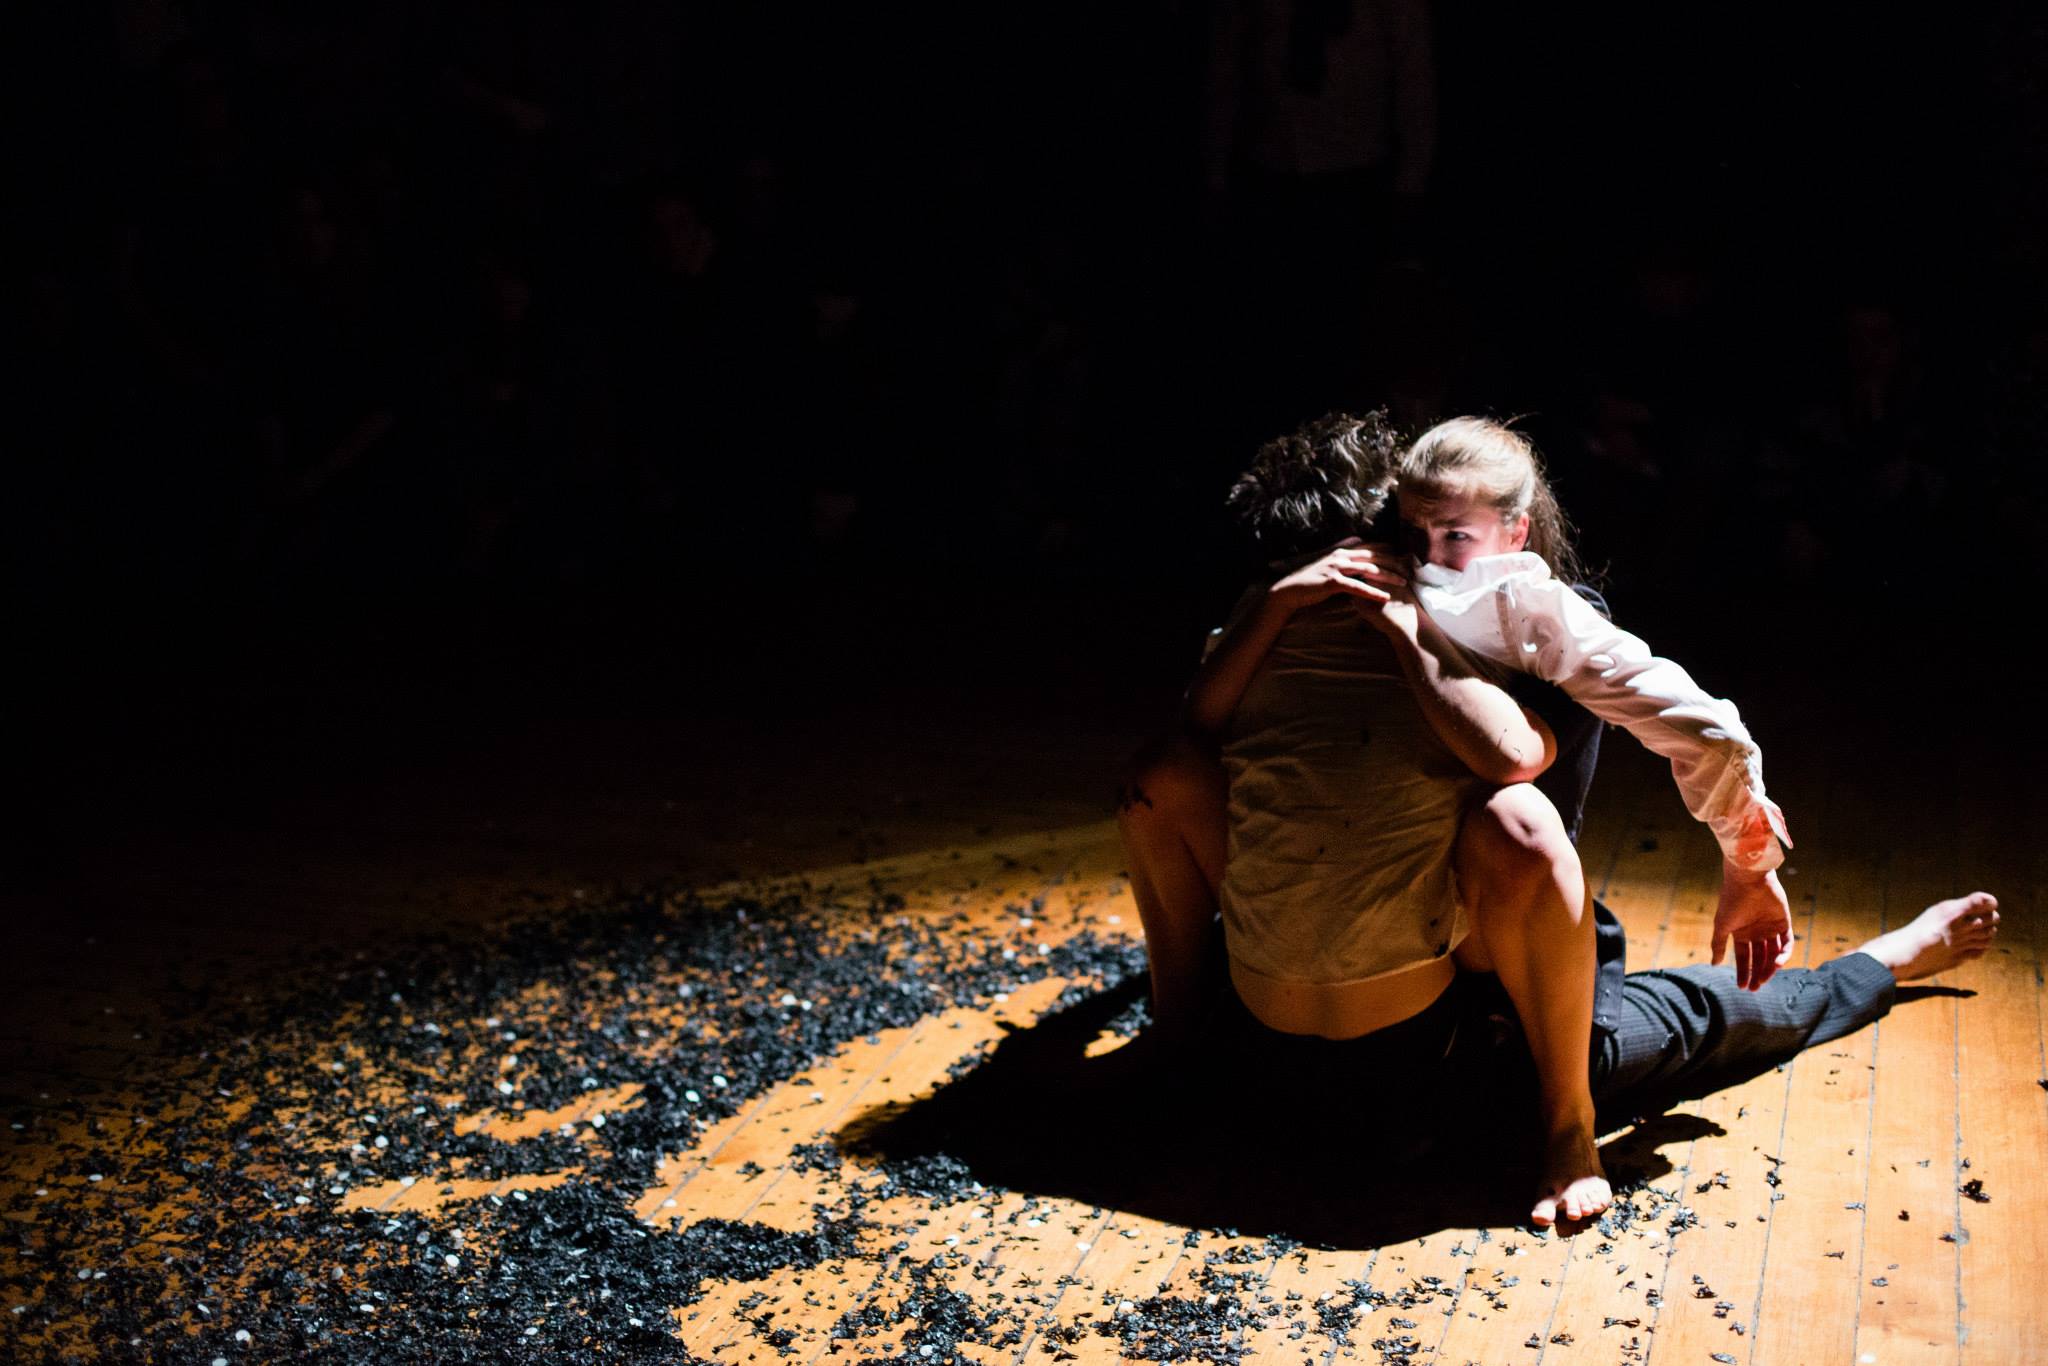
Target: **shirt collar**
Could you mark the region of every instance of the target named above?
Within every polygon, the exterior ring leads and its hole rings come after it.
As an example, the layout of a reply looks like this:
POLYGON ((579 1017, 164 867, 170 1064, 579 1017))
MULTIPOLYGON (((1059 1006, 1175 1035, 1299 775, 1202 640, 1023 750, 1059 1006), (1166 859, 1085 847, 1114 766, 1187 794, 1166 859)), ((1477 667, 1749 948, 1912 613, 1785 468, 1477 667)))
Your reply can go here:
POLYGON ((1413 579, 1417 584, 1457 592, 1486 588, 1510 576, 1534 573, 1547 578, 1549 572, 1547 564, 1533 552, 1522 551, 1474 558, 1462 571, 1454 571, 1442 566, 1426 563, 1418 565, 1413 579))

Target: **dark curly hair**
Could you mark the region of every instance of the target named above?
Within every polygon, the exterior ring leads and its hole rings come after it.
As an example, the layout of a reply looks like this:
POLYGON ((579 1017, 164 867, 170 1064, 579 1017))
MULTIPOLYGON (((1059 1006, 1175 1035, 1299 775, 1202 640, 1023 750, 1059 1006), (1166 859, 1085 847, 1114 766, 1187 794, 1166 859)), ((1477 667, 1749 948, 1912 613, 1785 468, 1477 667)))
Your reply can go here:
POLYGON ((1261 447, 1251 467, 1238 478, 1227 496, 1226 507, 1251 534, 1262 554, 1276 559, 1320 548, 1352 535, 1364 535, 1387 504, 1394 488, 1394 471, 1403 443, 1382 408, 1358 417, 1341 413, 1329 414, 1261 447))

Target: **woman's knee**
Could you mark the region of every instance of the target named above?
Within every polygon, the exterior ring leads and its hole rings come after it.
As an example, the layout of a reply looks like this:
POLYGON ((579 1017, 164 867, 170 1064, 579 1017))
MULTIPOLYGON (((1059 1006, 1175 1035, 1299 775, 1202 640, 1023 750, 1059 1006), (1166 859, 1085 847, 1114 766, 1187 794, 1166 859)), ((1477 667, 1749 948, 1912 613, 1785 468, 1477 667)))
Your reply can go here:
POLYGON ((1524 783, 1500 788, 1469 815, 1459 837, 1461 861, 1467 870, 1489 881, 1516 882, 1550 880, 1565 871, 1579 872, 1578 853, 1554 804, 1533 785, 1524 783))
POLYGON ((1227 789, 1220 761, 1183 732, 1174 731, 1146 743, 1126 763, 1119 787, 1118 814, 1123 820, 1179 819, 1221 814, 1227 789))

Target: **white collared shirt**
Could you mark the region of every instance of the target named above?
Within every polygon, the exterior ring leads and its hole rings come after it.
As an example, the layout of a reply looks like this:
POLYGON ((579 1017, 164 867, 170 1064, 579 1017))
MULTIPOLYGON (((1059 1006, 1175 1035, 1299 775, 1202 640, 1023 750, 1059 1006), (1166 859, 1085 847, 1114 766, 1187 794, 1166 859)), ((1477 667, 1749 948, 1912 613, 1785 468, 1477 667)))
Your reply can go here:
POLYGON ((1478 557, 1459 572, 1424 563, 1412 579, 1418 602, 1448 637, 1476 656, 1555 684, 1595 716, 1625 728, 1649 749, 1670 761, 1679 792, 1692 815, 1709 826, 1729 863, 1753 871, 1773 870, 1784 861, 1780 843, 1791 845, 1781 810, 1765 795, 1759 751, 1732 702, 1708 695, 1680 665, 1654 654, 1642 639, 1619 628, 1553 575, 1543 560, 1531 552, 1478 557))

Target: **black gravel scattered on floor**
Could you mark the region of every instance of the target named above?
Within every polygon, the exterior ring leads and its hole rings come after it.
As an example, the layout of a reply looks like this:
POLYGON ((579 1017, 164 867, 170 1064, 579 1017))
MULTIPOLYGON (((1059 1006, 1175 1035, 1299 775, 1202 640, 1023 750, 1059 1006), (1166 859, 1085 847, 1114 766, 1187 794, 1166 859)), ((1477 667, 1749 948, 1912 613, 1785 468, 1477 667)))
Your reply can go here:
MULTIPOLYGON (((600 903, 542 907, 488 940, 423 942, 407 955, 317 968, 252 1000, 229 994, 185 1002, 188 1025, 159 1052, 185 1062, 122 1093, 120 1121, 46 1105, 15 1105, 0 1304, 0 1357, 59 1362, 685 1361, 672 1316, 716 1281, 745 1280, 850 1254, 863 1200, 820 1212, 806 1234, 713 1219, 654 1227, 632 1213, 664 1158, 690 1149, 704 1130, 854 1040, 1054 976, 1106 987, 1144 970, 1142 947, 1069 925, 1056 945, 1016 906, 1003 932, 968 931, 961 916, 913 914, 888 894, 850 907, 793 895, 708 902, 657 887, 600 903), (356 1188, 565 1171, 576 1175, 551 1189, 451 1200, 429 1214, 345 1209, 356 1188), (455 1129, 459 1117, 555 1110, 630 1084, 640 1089, 629 1103, 516 1142, 455 1129)), ((943 1205, 973 1186, 964 1166, 935 1157, 886 1172, 894 1189, 943 1205)), ((828 1145, 807 1145, 799 1160, 829 1169, 838 1158, 828 1145)))

